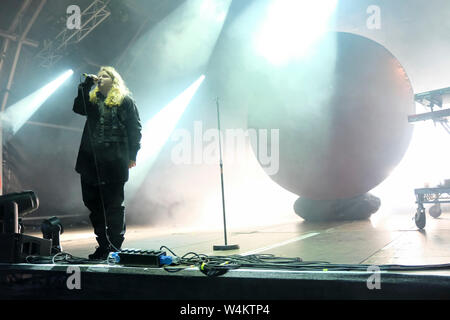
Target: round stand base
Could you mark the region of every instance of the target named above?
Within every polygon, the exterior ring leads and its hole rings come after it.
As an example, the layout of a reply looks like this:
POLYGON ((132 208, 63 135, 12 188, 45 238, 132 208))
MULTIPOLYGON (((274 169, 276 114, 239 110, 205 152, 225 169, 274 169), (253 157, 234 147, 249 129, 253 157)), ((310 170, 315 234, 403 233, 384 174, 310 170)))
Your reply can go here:
POLYGON ((239 245, 214 245, 213 248, 214 251, 218 251, 231 250, 235 250, 239 249, 239 245))

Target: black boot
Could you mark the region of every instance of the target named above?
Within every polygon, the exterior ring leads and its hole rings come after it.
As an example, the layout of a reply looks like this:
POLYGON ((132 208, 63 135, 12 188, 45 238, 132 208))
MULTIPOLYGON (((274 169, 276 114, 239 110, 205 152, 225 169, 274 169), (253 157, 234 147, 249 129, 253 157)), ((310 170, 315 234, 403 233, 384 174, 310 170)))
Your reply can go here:
POLYGON ((88 258, 92 260, 106 260, 109 254, 109 253, 114 250, 111 250, 106 238, 107 237, 96 237, 97 241, 99 245, 94 253, 89 255, 88 258))
POLYGON ((94 253, 89 255, 88 258, 91 260, 105 260, 107 259, 110 252, 109 248, 97 247, 95 252, 94 253))

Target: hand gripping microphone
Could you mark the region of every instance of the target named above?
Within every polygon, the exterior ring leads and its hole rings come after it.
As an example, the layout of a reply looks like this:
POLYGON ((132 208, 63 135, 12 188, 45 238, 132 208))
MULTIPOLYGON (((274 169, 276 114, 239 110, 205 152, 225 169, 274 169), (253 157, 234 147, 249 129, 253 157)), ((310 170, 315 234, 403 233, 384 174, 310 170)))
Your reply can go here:
POLYGON ((98 77, 96 75, 84 73, 83 74, 84 77, 93 79, 94 81, 98 81, 98 77))

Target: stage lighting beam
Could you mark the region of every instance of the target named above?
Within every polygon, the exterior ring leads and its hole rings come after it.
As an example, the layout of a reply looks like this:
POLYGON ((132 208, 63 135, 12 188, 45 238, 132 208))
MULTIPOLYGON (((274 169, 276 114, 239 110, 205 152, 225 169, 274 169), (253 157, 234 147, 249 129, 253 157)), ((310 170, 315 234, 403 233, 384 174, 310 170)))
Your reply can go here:
POLYGON ((141 146, 137 156, 137 166, 130 171, 130 182, 126 184, 125 191, 133 196, 142 183, 161 149, 169 138, 172 132, 194 95, 205 78, 202 74, 198 79, 178 96, 169 103, 143 126, 141 146))
POLYGON ((24 124, 54 92, 73 74, 73 70, 68 70, 57 78, 38 90, 21 100, 6 109, 6 110, 2 115, 2 119, 6 125, 10 127, 14 136, 17 132, 24 124))
POLYGON ((326 32, 330 23, 330 19, 337 5, 337 0, 306 1, 288 0, 272 0, 266 8, 266 14, 265 19, 254 39, 254 47, 256 51, 274 65, 283 65, 294 59, 300 58, 308 53, 308 48, 326 32))

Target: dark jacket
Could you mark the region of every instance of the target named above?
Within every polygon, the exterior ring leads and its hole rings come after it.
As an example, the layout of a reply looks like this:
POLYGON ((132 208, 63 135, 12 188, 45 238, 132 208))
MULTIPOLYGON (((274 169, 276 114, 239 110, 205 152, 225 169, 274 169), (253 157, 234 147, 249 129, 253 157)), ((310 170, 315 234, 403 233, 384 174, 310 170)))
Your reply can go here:
POLYGON ((137 152, 140 148, 141 132, 141 125, 138 111, 134 102, 130 97, 126 96, 120 106, 109 107, 104 104, 105 97, 101 93, 97 92, 98 103, 91 103, 89 100, 89 92, 93 82, 81 83, 78 89, 78 95, 74 101, 73 110, 74 112, 87 117, 83 132, 75 169, 81 176, 84 181, 94 184, 100 183, 121 182, 126 182, 129 176, 128 167, 130 160, 136 161, 137 152))

